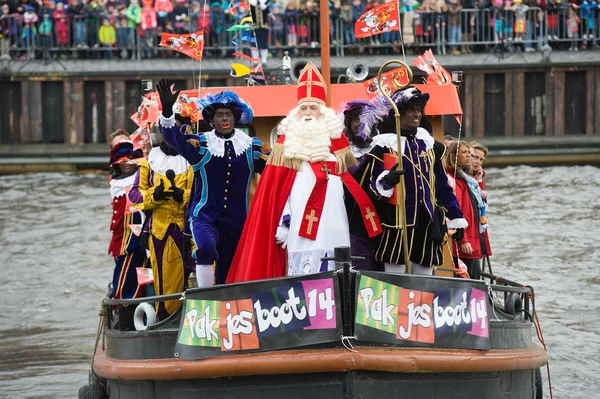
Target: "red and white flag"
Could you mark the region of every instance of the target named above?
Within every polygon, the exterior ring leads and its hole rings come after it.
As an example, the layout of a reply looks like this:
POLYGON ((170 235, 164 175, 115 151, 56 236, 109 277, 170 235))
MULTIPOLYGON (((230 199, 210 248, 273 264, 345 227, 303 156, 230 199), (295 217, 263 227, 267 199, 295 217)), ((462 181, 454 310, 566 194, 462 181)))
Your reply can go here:
POLYGON ((160 46, 169 48, 182 53, 194 59, 199 61, 202 59, 204 44, 203 31, 198 31, 198 32, 187 34, 178 34, 162 33, 161 38, 160 46))
POLYGON ((400 31, 400 25, 398 9, 398 1, 393 1, 395 2, 386 3, 371 9, 366 13, 359 17, 355 24, 355 38, 363 38, 372 36, 386 32, 396 31, 400 31))

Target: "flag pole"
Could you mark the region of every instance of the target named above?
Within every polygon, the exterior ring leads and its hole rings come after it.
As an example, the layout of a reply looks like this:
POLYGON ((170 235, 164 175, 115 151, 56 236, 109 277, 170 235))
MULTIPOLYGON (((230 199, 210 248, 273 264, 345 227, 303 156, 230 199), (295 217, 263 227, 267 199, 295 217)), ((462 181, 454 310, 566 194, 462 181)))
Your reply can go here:
POLYGON ((397 142, 397 171, 400 172, 400 181, 398 185, 398 194, 396 198, 396 225, 401 225, 402 228, 401 237, 404 255, 405 268, 407 274, 412 274, 412 266, 410 263, 410 258, 407 234, 405 199, 405 186, 404 171, 402 159, 403 155, 402 150, 400 119, 400 113, 396 105, 390 95, 382 86, 381 81, 381 77, 386 67, 391 64, 399 64, 404 67, 408 76, 407 84, 399 85, 399 88, 404 88, 410 85, 413 77, 411 68, 404 62, 397 60, 391 60, 384 63, 379 70, 377 77, 377 82, 379 90, 391 105, 394 111, 397 142))
POLYGON ((331 92, 330 87, 331 83, 330 60, 330 39, 329 32, 330 28, 329 19, 329 2, 326 0, 320 0, 320 27, 321 63, 321 72, 326 85, 326 90, 327 94, 326 99, 326 106, 331 107, 331 92))

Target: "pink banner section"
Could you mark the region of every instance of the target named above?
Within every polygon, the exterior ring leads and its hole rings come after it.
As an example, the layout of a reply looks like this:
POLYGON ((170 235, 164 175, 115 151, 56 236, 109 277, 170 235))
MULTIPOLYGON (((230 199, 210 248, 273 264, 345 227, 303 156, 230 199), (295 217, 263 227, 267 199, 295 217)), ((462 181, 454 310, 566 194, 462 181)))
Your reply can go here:
POLYGON ((336 310, 333 278, 327 278, 325 279, 301 281, 306 297, 310 326, 305 327, 304 330, 319 329, 323 329, 336 328, 336 310))

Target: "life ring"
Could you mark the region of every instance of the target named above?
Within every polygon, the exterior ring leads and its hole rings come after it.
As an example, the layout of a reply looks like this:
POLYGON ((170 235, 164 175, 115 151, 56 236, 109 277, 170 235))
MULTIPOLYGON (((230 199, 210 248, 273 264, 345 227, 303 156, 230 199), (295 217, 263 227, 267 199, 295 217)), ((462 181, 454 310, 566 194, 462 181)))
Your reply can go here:
POLYGON ((137 331, 144 331, 148 329, 148 327, 156 323, 156 313, 154 307, 148 303, 141 303, 136 307, 134 315, 134 326, 137 331))

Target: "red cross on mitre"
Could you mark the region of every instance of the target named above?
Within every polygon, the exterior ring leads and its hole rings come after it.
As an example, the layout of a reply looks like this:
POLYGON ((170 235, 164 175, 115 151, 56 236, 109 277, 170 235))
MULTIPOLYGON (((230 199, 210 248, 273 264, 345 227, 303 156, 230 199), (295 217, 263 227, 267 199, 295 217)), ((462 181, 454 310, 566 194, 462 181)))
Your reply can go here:
POLYGON ((305 102, 316 102, 325 105, 327 96, 326 85, 321 74, 311 61, 308 63, 301 72, 297 84, 298 104, 305 102))

